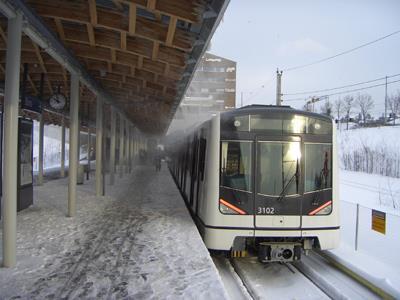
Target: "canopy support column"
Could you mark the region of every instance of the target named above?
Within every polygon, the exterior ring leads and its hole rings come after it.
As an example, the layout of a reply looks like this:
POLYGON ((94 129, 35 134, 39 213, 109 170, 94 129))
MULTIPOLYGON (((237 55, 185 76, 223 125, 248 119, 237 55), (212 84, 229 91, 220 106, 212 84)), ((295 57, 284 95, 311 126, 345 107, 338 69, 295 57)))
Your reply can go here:
POLYGON ((65 136, 66 132, 65 127, 65 118, 63 115, 62 119, 61 136, 61 160, 60 175, 61 177, 65 177, 65 136))
POLYGON ((39 163, 38 170, 38 185, 43 185, 43 165, 44 145, 44 121, 43 112, 40 117, 39 128, 39 142, 38 165, 39 163))
POLYGON ((114 107, 111 107, 111 128, 110 147, 110 184, 113 185, 115 181, 115 159, 116 139, 116 113, 114 107))
POLYGON ((103 195, 103 180, 102 175, 103 177, 102 168, 102 154, 103 122, 103 99, 100 97, 98 97, 96 103, 97 101, 96 108, 96 170, 95 174, 96 186, 96 196, 99 197, 103 195))
POLYGON ((16 149, 18 149, 18 128, 19 98, 21 46, 22 17, 19 13, 15 17, 8 20, 7 46, 6 61, 5 87, 4 100, 4 167, 3 190, 3 267, 14 267, 16 264, 16 242, 17 196, 17 170, 18 158, 16 149))
POLYGON ((124 148, 124 121, 122 116, 120 113, 119 117, 120 121, 119 140, 120 138, 119 156, 119 173, 121 179, 123 176, 123 172, 124 160, 123 156, 124 148))
POLYGON ((88 124, 87 141, 87 159, 88 163, 87 170, 87 180, 89 180, 90 173, 91 167, 91 163, 90 165, 91 159, 90 155, 91 151, 91 129, 89 125, 88 124))
POLYGON ((79 141, 78 136, 79 132, 79 77, 77 74, 71 73, 70 100, 70 119, 69 142, 69 175, 68 210, 68 216, 71 217, 75 216, 76 212, 76 189, 77 181, 78 157, 78 147, 79 141))

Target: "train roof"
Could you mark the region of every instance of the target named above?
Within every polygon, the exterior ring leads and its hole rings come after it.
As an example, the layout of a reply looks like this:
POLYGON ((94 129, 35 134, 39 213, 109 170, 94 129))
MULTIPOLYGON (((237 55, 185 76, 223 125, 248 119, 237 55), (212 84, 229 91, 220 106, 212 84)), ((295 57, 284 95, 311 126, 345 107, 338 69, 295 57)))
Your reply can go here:
POLYGON ((324 115, 311 112, 295 109, 289 106, 288 106, 265 105, 253 104, 225 112, 221 113, 221 117, 230 117, 239 115, 256 114, 278 113, 297 114, 317 118, 325 120, 331 122, 331 118, 324 115))

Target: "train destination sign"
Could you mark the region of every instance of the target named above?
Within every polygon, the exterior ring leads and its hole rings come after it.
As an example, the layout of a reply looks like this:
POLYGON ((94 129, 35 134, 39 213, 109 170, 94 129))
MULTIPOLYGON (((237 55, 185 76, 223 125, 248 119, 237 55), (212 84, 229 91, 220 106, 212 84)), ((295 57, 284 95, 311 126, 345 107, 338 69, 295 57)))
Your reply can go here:
POLYGON ((376 210, 372 210, 372 230, 374 230, 383 234, 387 233, 386 232, 386 213, 376 210))

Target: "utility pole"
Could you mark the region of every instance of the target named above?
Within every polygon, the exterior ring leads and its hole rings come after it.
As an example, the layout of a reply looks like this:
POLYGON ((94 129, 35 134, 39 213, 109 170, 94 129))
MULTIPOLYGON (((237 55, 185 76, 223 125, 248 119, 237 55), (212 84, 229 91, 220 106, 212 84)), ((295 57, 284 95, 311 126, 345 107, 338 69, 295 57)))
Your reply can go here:
POLYGON ((282 74, 283 71, 279 71, 279 69, 277 69, 277 81, 276 98, 276 104, 277 106, 281 106, 282 102, 281 84, 281 80, 282 74))
POLYGON ((241 107, 243 107, 243 92, 241 92, 241 107))
POLYGON ((386 75, 385 80, 385 108, 384 121, 384 125, 386 125, 387 119, 387 78, 388 78, 386 75))

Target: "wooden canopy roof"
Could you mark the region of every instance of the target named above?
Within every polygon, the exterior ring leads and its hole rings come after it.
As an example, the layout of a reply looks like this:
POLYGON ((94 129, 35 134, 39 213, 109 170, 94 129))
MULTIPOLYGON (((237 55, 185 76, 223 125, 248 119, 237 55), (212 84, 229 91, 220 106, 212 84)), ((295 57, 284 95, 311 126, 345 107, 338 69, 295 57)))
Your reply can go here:
MULTIPOLYGON (((160 133, 165 132, 188 85, 197 62, 200 58, 227 4, 228 0, 85 0, 26 0, 27 4, 44 22, 62 42, 66 49, 70 51, 110 96, 113 103, 117 106, 142 130, 149 133, 160 133)), ((45 51, 27 37, 23 35, 22 48, 22 64, 27 62, 29 72, 27 93, 38 95, 41 73, 45 74, 44 100, 46 100, 59 89, 68 96, 69 88, 69 76, 64 67, 59 64, 45 51)), ((90 104, 95 102, 95 95, 84 85, 81 89, 81 114, 89 120, 95 120, 95 109, 90 109, 90 104)), ((0 72, 4 73, 4 68, 6 45, 6 18, 1 21, 0 38, 0 50, 2 54, 0 72)))

